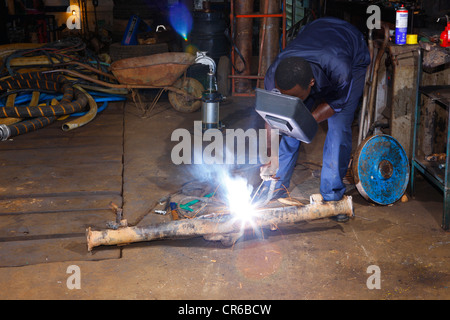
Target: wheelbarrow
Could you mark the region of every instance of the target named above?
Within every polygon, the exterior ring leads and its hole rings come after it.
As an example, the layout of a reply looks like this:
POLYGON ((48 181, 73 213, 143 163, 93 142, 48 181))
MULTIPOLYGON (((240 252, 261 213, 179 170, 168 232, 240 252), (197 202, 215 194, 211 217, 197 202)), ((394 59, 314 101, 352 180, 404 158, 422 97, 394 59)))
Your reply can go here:
POLYGON ((113 88, 124 88, 132 91, 132 97, 137 107, 143 112, 143 116, 155 106, 164 91, 169 91, 169 100, 172 106, 178 111, 188 113, 198 110, 201 106, 201 97, 205 87, 197 80, 186 76, 186 69, 195 62, 195 56, 189 53, 177 52, 168 52, 153 55, 129 58, 116 61, 111 64, 110 70, 114 76, 108 75, 109 77, 117 80, 119 84, 111 83, 92 78, 86 75, 71 70, 63 69, 59 69, 45 72, 62 72, 94 83, 103 86, 113 88), (158 93, 148 109, 143 105, 136 89, 159 89, 158 93))

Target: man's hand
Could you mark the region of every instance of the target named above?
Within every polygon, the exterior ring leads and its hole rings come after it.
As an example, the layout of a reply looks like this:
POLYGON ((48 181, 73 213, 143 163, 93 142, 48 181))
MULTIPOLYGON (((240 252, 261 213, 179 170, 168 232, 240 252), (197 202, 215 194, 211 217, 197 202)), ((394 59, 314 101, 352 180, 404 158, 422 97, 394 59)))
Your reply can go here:
POLYGON ((271 127, 266 123, 265 122, 265 127, 267 136, 266 137, 267 149, 270 160, 267 164, 262 165, 260 168, 260 175, 261 179, 265 181, 272 180, 272 179, 275 175, 278 169, 279 165, 278 156, 278 152, 272 154, 271 137, 271 127))
POLYGON ((278 157, 272 157, 270 162, 267 164, 261 166, 260 169, 260 175, 261 179, 265 181, 272 180, 277 172, 278 168, 278 157))

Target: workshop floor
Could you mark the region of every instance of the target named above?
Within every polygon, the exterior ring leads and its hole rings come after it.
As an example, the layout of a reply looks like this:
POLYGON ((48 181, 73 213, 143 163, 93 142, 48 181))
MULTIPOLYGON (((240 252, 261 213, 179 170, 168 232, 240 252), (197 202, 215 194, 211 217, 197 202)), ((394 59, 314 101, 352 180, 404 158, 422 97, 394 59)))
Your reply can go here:
MULTIPOLYGON (((348 192, 353 196, 356 217, 345 224, 328 219, 306 222, 264 233, 264 239, 249 237, 231 247, 199 238, 178 240, 164 240, 131 244, 120 248, 121 255, 93 261, 105 248, 94 248, 92 260, 82 259, 0 268, 0 299, 220 299, 413 299, 450 299, 450 233, 441 229, 442 195, 424 180, 419 180, 417 198, 387 206, 375 206, 363 199, 354 188, 348 192), (70 290, 67 286, 71 265, 79 266, 82 288, 70 290), (373 278, 373 265, 379 268, 380 288, 369 289, 373 278)), ((131 102, 126 104, 124 115, 123 154, 123 202, 124 216, 130 224, 145 225, 167 221, 168 217, 153 213, 158 199, 179 189, 183 184, 196 179, 195 166, 177 166, 172 163, 170 155, 175 142, 170 141, 173 130, 180 128, 193 129, 193 120, 201 120, 201 113, 185 114, 176 112, 164 97, 146 119, 137 116, 138 111, 131 102)), ((313 144, 301 147, 309 152, 300 156, 293 180, 292 196, 300 196, 318 192, 318 180, 324 132, 322 127, 313 144)), ((252 98, 233 98, 221 106, 221 119, 228 128, 248 128, 262 122, 254 115, 252 98)), ((257 181, 258 171, 254 165, 243 169, 251 182, 257 181)), ((46 222, 57 225, 59 220, 46 222)), ((0 215, 0 222, 7 217, 0 215)), ((91 153, 87 157, 99 157, 91 153)), ((13 253, 1 252, 3 256, 13 253)))

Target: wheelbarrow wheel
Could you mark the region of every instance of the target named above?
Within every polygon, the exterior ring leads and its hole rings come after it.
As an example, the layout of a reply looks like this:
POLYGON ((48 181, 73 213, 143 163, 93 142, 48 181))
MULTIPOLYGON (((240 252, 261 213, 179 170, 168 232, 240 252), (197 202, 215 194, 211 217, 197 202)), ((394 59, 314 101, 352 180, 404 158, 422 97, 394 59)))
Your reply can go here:
MULTIPOLYGON (((180 112, 187 113, 191 113, 198 110, 202 104, 201 100, 192 100, 188 97, 171 91, 168 95, 170 102, 174 109, 180 112)), ((197 80, 193 78, 185 77, 186 78, 181 78, 176 81, 173 86, 183 90, 191 95, 196 97, 200 99, 204 90, 203 85, 197 80)))

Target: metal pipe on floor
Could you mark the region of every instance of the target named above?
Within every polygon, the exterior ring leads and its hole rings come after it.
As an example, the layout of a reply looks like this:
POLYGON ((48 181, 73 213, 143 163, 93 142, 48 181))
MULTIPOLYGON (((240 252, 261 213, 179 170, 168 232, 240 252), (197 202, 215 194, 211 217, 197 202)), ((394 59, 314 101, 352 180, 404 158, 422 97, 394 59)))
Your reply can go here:
POLYGON ((149 241, 167 238, 185 238, 203 236, 206 240, 221 241, 225 245, 231 245, 243 234, 245 230, 267 228, 277 228, 282 225, 291 224, 301 221, 305 221, 332 217, 341 214, 349 216, 353 216, 353 205, 351 196, 345 196, 341 201, 315 202, 302 207, 294 206, 260 209, 252 219, 252 223, 244 223, 230 214, 224 215, 211 214, 189 219, 178 220, 166 223, 141 227, 128 227, 111 230, 95 231, 90 228, 87 229, 87 241, 88 251, 91 251, 95 247, 103 245, 122 245, 137 242, 149 241))

